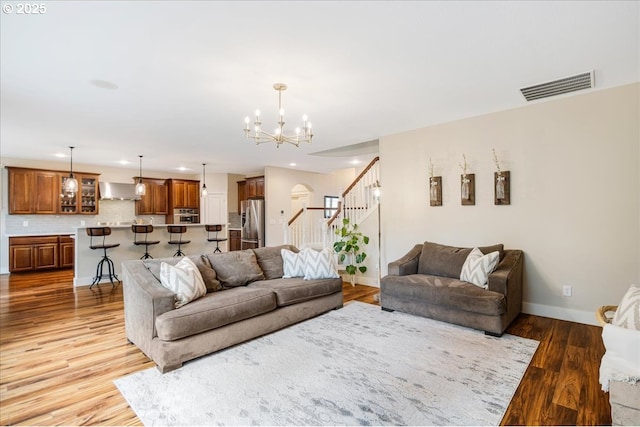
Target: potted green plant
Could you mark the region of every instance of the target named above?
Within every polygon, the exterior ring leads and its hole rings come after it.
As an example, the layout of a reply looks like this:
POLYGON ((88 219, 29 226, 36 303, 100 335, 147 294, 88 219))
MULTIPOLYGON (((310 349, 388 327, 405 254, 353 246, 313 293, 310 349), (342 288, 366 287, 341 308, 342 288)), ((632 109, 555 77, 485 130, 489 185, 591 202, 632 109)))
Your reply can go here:
POLYGON ((341 239, 334 243, 333 247, 338 256, 338 261, 341 265, 348 258, 349 263, 346 267, 346 271, 351 277, 351 284, 355 287, 355 276, 357 272, 364 273, 367 271, 367 267, 362 265, 367 255, 362 249, 369 241, 369 237, 358 231, 358 224, 351 224, 349 218, 343 218, 342 223, 342 227, 336 229, 336 234, 341 239))

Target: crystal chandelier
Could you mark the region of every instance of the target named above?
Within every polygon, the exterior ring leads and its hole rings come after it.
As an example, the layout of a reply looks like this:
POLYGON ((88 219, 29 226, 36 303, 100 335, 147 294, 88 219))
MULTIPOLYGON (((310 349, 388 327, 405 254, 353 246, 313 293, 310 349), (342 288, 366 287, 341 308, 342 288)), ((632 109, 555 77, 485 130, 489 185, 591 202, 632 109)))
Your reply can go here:
POLYGON ((311 131, 311 123, 307 121, 307 116, 303 115, 303 128, 297 127, 294 135, 286 135, 284 128, 285 123, 284 118, 284 111, 281 100, 282 92, 287 89, 287 85, 283 83, 277 83, 272 86, 278 91, 279 107, 279 116, 278 125, 272 134, 261 129, 260 114, 260 110, 256 110, 255 114, 254 129, 253 134, 249 126, 251 119, 247 116, 245 119, 245 126, 244 130, 246 138, 255 140, 257 145, 268 142, 275 142, 278 149, 282 143, 289 143, 298 147, 300 142, 311 142, 313 135, 311 131))

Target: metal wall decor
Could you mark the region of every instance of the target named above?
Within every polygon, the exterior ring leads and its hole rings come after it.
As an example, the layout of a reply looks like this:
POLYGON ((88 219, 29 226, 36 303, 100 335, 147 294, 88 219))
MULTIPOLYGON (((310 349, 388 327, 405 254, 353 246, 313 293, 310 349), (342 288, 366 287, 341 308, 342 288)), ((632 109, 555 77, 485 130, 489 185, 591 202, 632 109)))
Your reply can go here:
POLYGON ((500 167, 499 161, 496 154, 495 149, 493 149, 493 158, 498 172, 494 172, 494 205, 510 205, 510 171, 502 171, 500 167))
POLYGON ((466 155, 463 154, 463 158, 464 162, 461 164, 459 164, 463 172, 461 176, 461 205, 475 205, 475 174, 471 174, 467 173, 468 165, 466 159, 466 155))
POLYGON ((429 172, 430 202, 430 206, 442 206, 442 176, 434 176, 434 166, 430 158, 429 167, 429 172))

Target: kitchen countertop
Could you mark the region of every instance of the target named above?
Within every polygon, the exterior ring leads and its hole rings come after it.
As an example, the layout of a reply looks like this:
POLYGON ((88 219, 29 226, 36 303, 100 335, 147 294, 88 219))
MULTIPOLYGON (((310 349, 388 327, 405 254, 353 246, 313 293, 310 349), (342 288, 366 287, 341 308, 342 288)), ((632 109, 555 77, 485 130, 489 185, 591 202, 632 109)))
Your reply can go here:
POLYGON ((25 237, 32 236, 36 237, 49 236, 68 236, 72 237, 75 235, 75 231, 70 231, 72 232, 57 232, 35 233, 31 233, 27 232, 23 233, 18 233, 6 234, 6 237, 25 237))

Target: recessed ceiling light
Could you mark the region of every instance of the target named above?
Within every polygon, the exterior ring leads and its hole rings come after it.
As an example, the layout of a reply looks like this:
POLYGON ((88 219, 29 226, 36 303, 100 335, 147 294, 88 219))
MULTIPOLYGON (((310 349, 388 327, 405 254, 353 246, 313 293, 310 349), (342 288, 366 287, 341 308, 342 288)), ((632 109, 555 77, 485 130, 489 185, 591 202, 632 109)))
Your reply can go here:
POLYGON ((122 165, 126 165, 130 164, 130 162, 126 160, 121 160, 117 162, 122 165))
POLYGON ((181 166, 181 167, 176 168, 178 169, 178 170, 183 172, 189 170, 189 168, 181 166))
POLYGON ((357 159, 350 161, 350 164, 356 165, 360 163, 361 162, 357 159))
POLYGON ((293 162, 289 164, 289 166, 294 167, 297 165, 295 164, 297 163, 293 162))
POLYGON ((57 153, 56 152, 55 157, 62 158, 66 157, 65 156, 65 154, 63 153, 57 153))

